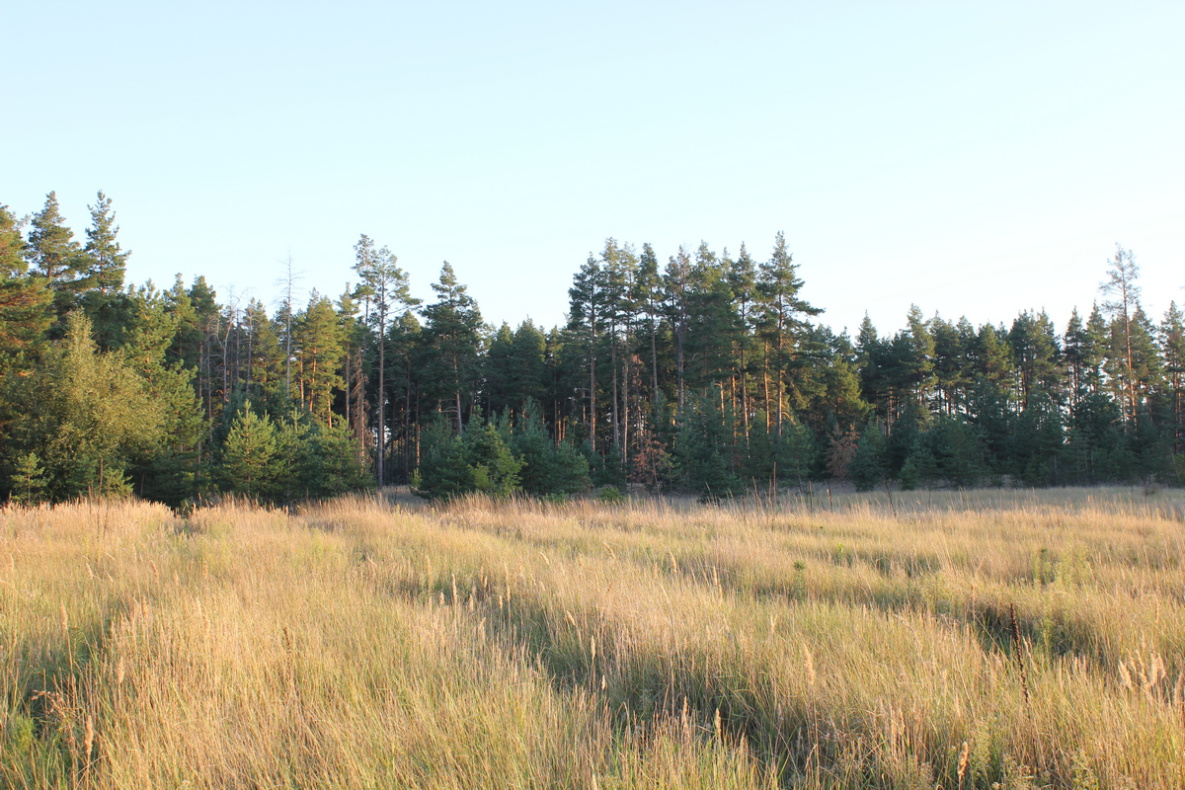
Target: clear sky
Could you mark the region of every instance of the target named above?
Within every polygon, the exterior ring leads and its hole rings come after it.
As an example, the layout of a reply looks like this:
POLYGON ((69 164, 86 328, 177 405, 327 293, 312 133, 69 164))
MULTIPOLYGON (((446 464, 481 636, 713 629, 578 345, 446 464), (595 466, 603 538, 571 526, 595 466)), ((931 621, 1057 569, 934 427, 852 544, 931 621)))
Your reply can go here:
POLYGON ((55 189, 67 219, 81 237, 97 189, 114 199, 132 283, 205 275, 224 301, 232 295, 278 303, 283 260, 290 254, 304 286, 336 297, 352 277, 353 244, 362 232, 394 250, 422 298, 447 258, 493 324, 531 317, 547 327, 564 320, 572 274, 607 238, 654 245, 663 262, 682 243, 768 256, 776 231, 784 230, 810 301, 828 311, 818 320, 854 330, 866 310, 883 333, 900 327, 911 302, 945 317, 1009 323, 1019 310, 1047 308, 1061 329, 1073 305, 1088 311, 1117 242, 1133 251, 1141 267, 1145 304, 1156 321, 1185 284, 1185 2, 1046 2, 553 2, 62 2, 8 2, 1 11, 0 200, 20 215, 38 210, 55 189))

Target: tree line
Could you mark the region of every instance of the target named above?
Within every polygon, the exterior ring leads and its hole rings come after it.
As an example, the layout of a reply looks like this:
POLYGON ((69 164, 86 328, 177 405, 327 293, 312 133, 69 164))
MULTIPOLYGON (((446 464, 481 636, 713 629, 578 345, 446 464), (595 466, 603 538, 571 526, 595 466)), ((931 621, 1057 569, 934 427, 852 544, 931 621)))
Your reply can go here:
POLYGON ((51 191, 41 210, 24 219, 0 205, 0 496, 29 501, 130 493, 171 503, 224 491, 275 501, 327 496, 374 485, 405 484, 430 497, 472 491, 563 496, 595 486, 687 491, 712 497, 839 479, 865 490, 877 486, 1063 485, 1138 481, 1185 482, 1185 318, 1173 302, 1157 324, 1141 307, 1138 268, 1130 251, 1116 247, 1096 303, 1059 330, 1046 314, 1023 311, 1008 323, 974 325, 911 308, 900 331, 882 335, 866 316, 854 338, 821 324, 781 232, 766 255, 680 248, 663 263, 653 248, 609 240, 576 271, 569 293, 569 322, 557 327, 486 325, 475 300, 446 261, 427 304, 411 297, 409 278, 390 249, 363 235, 353 249, 355 282, 335 299, 314 291, 298 305, 290 281, 277 310, 255 299, 222 303, 202 276, 167 287, 125 285, 126 261, 110 199, 98 193, 84 237, 76 238, 51 191))

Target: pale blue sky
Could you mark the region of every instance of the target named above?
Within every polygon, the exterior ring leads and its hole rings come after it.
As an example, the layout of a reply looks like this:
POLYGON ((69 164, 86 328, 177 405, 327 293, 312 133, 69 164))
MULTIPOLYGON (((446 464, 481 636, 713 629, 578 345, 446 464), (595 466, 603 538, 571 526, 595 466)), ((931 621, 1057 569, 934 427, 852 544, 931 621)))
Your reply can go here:
POLYGON ((22 215, 39 209, 52 188, 79 236, 98 188, 114 199, 133 282, 205 274, 220 293, 277 302, 282 259, 291 254, 304 286, 337 296, 351 277, 352 246, 361 232, 392 248, 423 298, 448 258, 492 323, 532 318, 548 327, 563 320, 572 273, 607 237, 654 246, 664 261, 681 244, 768 255, 776 232, 784 229, 811 302, 827 309, 821 322, 854 329, 866 309, 883 332, 899 328, 911 302, 948 317, 1010 322, 1020 309, 1046 307, 1061 329, 1072 305, 1088 310, 1116 241, 1133 250, 1142 268, 1146 305, 1157 320, 1172 298, 1185 302, 1185 45, 1185 4, 1177 2, 752 2, 252 3, 64 2, 9 3, 1 12, 0 200, 22 215))

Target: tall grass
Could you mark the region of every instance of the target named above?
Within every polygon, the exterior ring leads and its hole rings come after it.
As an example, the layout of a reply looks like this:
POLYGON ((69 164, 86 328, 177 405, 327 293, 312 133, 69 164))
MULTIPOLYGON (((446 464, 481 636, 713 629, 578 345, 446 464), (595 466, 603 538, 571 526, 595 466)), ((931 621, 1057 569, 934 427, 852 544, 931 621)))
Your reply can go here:
POLYGON ((0 510, 0 786, 106 788, 628 787, 983 788, 1178 788, 1185 785, 1185 500, 1174 491, 1093 490, 814 497, 705 507, 681 501, 548 504, 471 499, 414 510, 369 499, 343 500, 288 514, 234 503, 179 516, 144 503, 0 510))

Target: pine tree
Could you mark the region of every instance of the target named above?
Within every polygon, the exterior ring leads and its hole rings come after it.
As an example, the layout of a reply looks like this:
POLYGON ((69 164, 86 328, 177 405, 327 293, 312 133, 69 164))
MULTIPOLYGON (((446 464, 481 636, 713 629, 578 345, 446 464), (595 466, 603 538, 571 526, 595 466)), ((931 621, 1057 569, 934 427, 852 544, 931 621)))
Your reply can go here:
POLYGON ((46 288, 44 278, 27 274, 26 247, 21 235, 21 224, 5 205, 0 204, 0 374, 17 362, 17 355, 29 350, 43 337, 51 321, 50 309, 51 295, 46 288))
POLYGON ((687 395, 684 412, 680 416, 674 449, 674 455, 684 488, 699 494, 704 500, 712 500, 732 494, 740 488, 740 483, 731 466, 731 428, 728 416, 719 408, 719 392, 703 397, 692 394, 687 395))
POLYGON ((911 390, 916 404, 921 407, 928 407, 932 391, 937 381, 934 370, 935 340, 919 306, 915 304, 910 307, 907 317, 908 330, 903 334, 907 355, 903 360, 906 379, 911 390))
POLYGON ((1185 316, 1174 302, 1170 303, 1160 327, 1160 342, 1162 351, 1173 434, 1173 450, 1176 455, 1185 451, 1185 316))
POLYGON ((1046 313, 1035 314, 1025 310, 1014 321, 1008 336, 1016 366, 1016 381, 1018 401, 1022 410, 1028 409, 1030 399, 1035 393, 1040 392, 1051 398, 1056 395, 1059 378, 1059 350, 1053 326, 1046 313))
POLYGON ((569 291, 569 313, 568 328, 583 335, 585 342, 585 362, 588 372, 588 385, 586 393, 589 403, 586 422, 590 447, 596 453, 597 445, 597 401, 598 387, 597 372, 598 340, 605 329, 607 308, 605 304, 604 283, 604 272, 600 262, 590 254, 586 262, 574 277, 573 284, 569 291))
POLYGON ((742 242, 738 258, 730 267, 728 278, 735 305, 737 334, 735 351, 737 360, 736 368, 739 381, 740 407, 742 427, 746 442, 748 442, 751 407, 748 395, 751 358, 749 354, 754 317, 753 309, 756 298, 757 271, 755 263, 747 251, 746 245, 742 242))
POLYGON ((123 286, 126 269, 126 262, 131 252, 122 250, 117 239, 119 229, 115 224, 115 215, 111 208, 111 200, 100 190, 94 205, 88 206, 92 223, 86 232, 87 242, 83 251, 85 269, 81 273, 81 278, 87 288, 96 289, 104 294, 111 294, 120 290, 123 286))
POLYGON ((376 475, 380 488, 386 481, 384 463, 387 445, 386 400, 385 394, 387 330, 392 317, 415 306, 420 301, 411 297, 407 274, 397 266, 397 257, 386 247, 376 250, 371 239, 363 234, 355 245, 355 271, 360 279, 360 294, 366 301, 365 320, 373 327, 378 350, 376 420, 376 475))
POLYGON ((691 279, 691 258, 681 245, 676 255, 669 258, 663 277, 663 301, 666 317, 671 326, 674 344, 676 387, 676 406, 678 412, 682 413, 686 399, 686 362, 687 336, 691 315, 690 295, 691 279))
POLYGON ((334 393, 343 389, 344 383, 340 375, 346 356, 345 335, 337 313, 329 299, 319 295, 314 289, 306 309, 296 317, 294 331, 297 350, 295 355, 298 362, 298 388, 302 401, 311 413, 328 428, 333 426, 334 393))
POLYGON ((58 346, 47 351, 39 368, 26 377, 15 377, 6 382, 8 389, 0 399, 9 408, 20 408, 20 419, 0 417, 0 423, 8 422, 11 428, 3 450, 9 457, 35 451, 45 468, 48 495, 56 501, 86 495, 123 496, 132 491, 127 469, 150 458, 161 444, 168 426, 164 403, 153 396, 146 382, 121 354, 100 352, 91 336, 91 324, 80 311, 68 315, 65 336, 58 346))
POLYGON ((58 333, 64 328, 65 315, 75 307, 78 287, 77 278, 86 265, 79 246, 74 239, 72 230, 65 224, 55 192, 50 191, 47 196, 43 209, 32 217, 26 250, 26 256, 37 274, 45 278, 53 294, 54 309, 58 319, 58 333))
POLYGON ((30 505, 42 501, 47 484, 47 480, 45 472, 36 453, 30 451, 16 459, 10 482, 10 500, 19 504, 30 505))
POLYGON ((817 315, 823 312, 802 299, 799 295, 804 283, 797 275, 797 265, 793 264, 792 256, 787 249, 783 232, 779 231, 776 237, 774 249, 769 260, 760 265, 757 287, 761 299, 762 331, 773 352, 774 373, 776 382, 776 410, 775 434, 780 436, 786 417, 786 385, 794 354, 795 338, 805 325, 804 317, 817 315))
POLYGON ((1086 375, 1084 351, 1087 341, 1085 327, 1076 308, 1074 308, 1064 333, 1062 345, 1065 370, 1068 375, 1066 386, 1070 408, 1073 409, 1086 391, 1086 375))
POLYGON ((934 358, 933 369, 937 410, 942 413, 951 416, 962 411, 969 382, 969 374, 967 360, 967 350, 964 344, 965 337, 956 326, 936 315, 930 322, 930 328, 934 343, 934 358))
POLYGON ((32 217, 26 253, 30 262, 39 273, 47 279, 56 290, 61 289, 74 280, 81 264, 79 247, 60 212, 60 207, 54 191, 47 194, 44 208, 32 217))
POLYGON ((123 340, 124 330, 132 323, 134 309, 130 299, 122 291, 129 252, 122 250, 117 239, 119 229, 116 225, 110 199, 99 190, 95 205, 88 206, 92 222, 86 232, 87 242, 81 253, 78 274, 74 286, 79 304, 92 322, 100 349, 117 348, 123 340))
POLYGON ((884 436, 878 426, 870 423, 865 429, 859 441, 853 458, 848 468, 848 474, 858 491, 868 491, 873 489, 883 481, 886 475, 885 456, 885 443, 884 436))
POLYGON ((147 397, 160 408, 163 422, 159 438, 151 453, 133 462, 129 468, 139 495, 175 506, 195 492, 198 468, 198 447, 207 429, 193 385, 194 370, 186 368, 178 361, 168 362, 168 350, 177 332, 177 317, 167 312, 164 296, 151 287, 142 287, 134 299, 136 320, 130 330, 125 329, 127 340, 120 350, 127 363, 143 381, 147 397))
POLYGON ((277 482, 273 460, 278 453, 276 428, 266 415, 260 416, 252 409, 249 400, 235 418, 222 450, 220 471, 223 483, 227 490, 252 498, 268 498, 277 482))
POLYGON ((424 363, 426 376, 436 385, 434 394, 443 408, 452 412, 457 434, 464 434, 466 417, 473 401, 480 372, 479 363, 482 346, 483 323, 477 304, 457 278, 451 265, 446 260, 442 267, 439 282, 431 284, 438 301, 423 308, 422 313, 425 321, 422 342, 426 355, 424 363))
POLYGON ((1139 305, 1140 290, 1137 284, 1139 269, 1131 252, 1116 244, 1116 255, 1108 261, 1107 279, 1100 285, 1100 292, 1109 297, 1101 307, 1111 315, 1113 328, 1111 358, 1118 363, 1112 367, 1112 375, 1124 405, 1125 419, 1129 421, 1135 420, 1138 405, 1134 350, 1132 339, 1133 329, 1132 324, 1133 316, 1139 305))
POLYGON ((652 409, 651 420, 656 426, 659 419, 660 390, 657 339, 662 313, 662 279, 658 270, 658 259, 651 245, 647 243, 643 245, 639 260, 637 275, 634 280, 631 298, 639 307, 640 315, 648 336, 648 343, 652 409))

